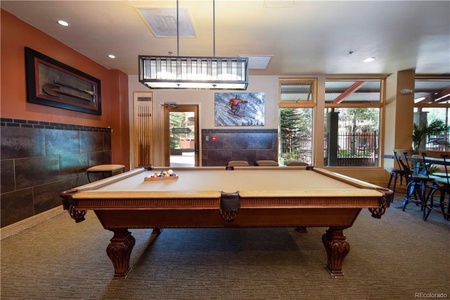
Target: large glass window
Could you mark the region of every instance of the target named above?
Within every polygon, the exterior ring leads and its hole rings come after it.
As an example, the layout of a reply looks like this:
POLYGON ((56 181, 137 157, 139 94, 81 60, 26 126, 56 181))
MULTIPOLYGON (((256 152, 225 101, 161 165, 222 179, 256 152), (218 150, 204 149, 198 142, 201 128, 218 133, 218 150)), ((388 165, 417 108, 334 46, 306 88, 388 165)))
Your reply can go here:
POLYGON ((299 79, 279 79, 279 103, 280 107, 291 107, 308 106, 310 107, 314 105, 316 101, 317 85, 317 80, 309 78, 303 78, 299 79))
POLYGON ((375 103, 377 104, 381 102, 381 80, 368 80, 360 79, 352 80, 346 79, 348 80, 327 80, 325 84, 325 102, 330 105, 351 104, 349 105, 362 104, 371 104, 375 103))
MULTIPOLYGON (((384 99, 384 79, 378 78, 349 78, 341 79, 327 78, 325 82, 324 139, 324 148, 316 151, 323 151, 324 166, 379 167, 379 150, 380 126, 381 111, 384 99)), ((313 118, 317 104, 317 79, 310 79, 306 78, 296 79, 279 79, 279 111, 280 117, 279 140, 279 163, 284 164, 286 160, 298 160, 314 164, 314 145, 323 143, 314 143, 313 124, 313 118)))
POLYGON ((374 167, 379 165, 378 153, 379 153, 380 120, 382 100, 382 94, 383 79, 345 79, 339 80, 331 79, 327 79, 325 83, 325 107, 324 166, 331 166, 374 167))
POLYGON ((417 106, 445 106, 450 103, 450 78, 418 78, 415 80, 414 95, 414 101, 417 106))
POLYGON ((379 132, 380 112, 380 108, 326 108, 325 111, 325 132, 324 165, 329 166, 378 166, 379 132))
POLYGON ((279 154, 280 152, 279 163, 284 166, 286 160, 298 160, 312 164, 312 140, 313 136, 312 127, 312 108, 280 108, 280 118, 279 141, 279 154))
POLYGON ((279 118, 280 122, 279 127, 279 165, 285 165, 286 160, 295 160, 305 162, 309 164, 313 164, 313 110, 316 103, 317 91, 317 79, 313 78, 289 78, 289 79, 279 79, 279 118))
POLYGON ((445 128, 449 128, 449 107, 414 107, 414 113, 413 146, 413 150, 417 153, 419 149, 429 149, 447 151, 450 144, 448 132, 445 128), (423 131, 422 136, 417 132, 423 131), (435 127, 439 130, 434 130, 435 127))
POLYGON ((449 151, 450 141, 449 133, 447 128, 450 127, 449 113, 450 103, 450 78, 429 78, 420 76, 415 80, 414 95, 414 100, 415 104, 414 113, 413 148, 417 153, 419 149, 428 149, 442 151, 449 151))

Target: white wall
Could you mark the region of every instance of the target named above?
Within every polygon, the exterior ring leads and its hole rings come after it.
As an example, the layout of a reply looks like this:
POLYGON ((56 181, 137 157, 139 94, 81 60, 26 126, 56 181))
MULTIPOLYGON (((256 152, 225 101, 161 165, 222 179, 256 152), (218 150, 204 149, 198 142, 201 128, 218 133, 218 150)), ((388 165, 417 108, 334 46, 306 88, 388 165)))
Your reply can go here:
MULTIPOLYGON (((212 129, 216 128, 214 125, 214 94, 222 91, 206 90, 150 90, 138 81, 138 76, 129 76, 128 81, 129 85, 130 113, 130 124, 133 124, 133 93, 138 91, 143 92, 153 92, 153 142, 155 146, 153 150, 154 165, 163 165, 162 145, 163 129, 162 123, 163 107, 164 102, 175 102, 178 104, 194 104, 199 105, 199 133, 203 129, 212 129)), ((263 92, 265 95, 265 126, 258 126, 252 128, 264 129, 278 129, 278 76, 251 76, 249 80, 249 84, 246 92, 263 92)), ((230 127, 226 129, 241 128, 243 127, 230 127)), ((253 127, 250 126, 245 129, 250 129, 253 127)), ((132 131, 129 136, 133 136, 132 131)), ((130 144, 133 145, 133 140, 130 144)))

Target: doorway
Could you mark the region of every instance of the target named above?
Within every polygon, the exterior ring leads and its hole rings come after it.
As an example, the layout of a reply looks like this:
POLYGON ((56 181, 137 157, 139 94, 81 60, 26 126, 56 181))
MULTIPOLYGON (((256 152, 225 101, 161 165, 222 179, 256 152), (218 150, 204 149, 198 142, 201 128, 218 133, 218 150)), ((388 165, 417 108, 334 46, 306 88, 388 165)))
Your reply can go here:
POLYGON ((166 166, 175 167, 190 167, 199 166, 199 148, 198 143, 199 139, 198 128, 198 105, 172 105, 164 105, 164 161, 166 166))

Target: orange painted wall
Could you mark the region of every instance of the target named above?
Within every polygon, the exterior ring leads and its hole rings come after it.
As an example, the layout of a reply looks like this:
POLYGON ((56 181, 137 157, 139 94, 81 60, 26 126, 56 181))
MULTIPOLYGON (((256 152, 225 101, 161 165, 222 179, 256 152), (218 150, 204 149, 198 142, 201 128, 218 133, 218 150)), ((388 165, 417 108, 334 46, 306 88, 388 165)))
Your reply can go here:
POLYGON ((1 9, 1 117, 8 118, 32 120, 101 127, 110 126, 110 112, 111 108, 110 101, 111 96, 110 79, 110 71, 104 67, 77 52, 48 35, 31 26, 5 11, 1 9), (33 49, 101 80, 102 106, 102 115, 99 116, 30 103, 26 102, 25 63, 24 47, 29 47, 33 49))
POLYGON ((110 79, 111 85, 111 114, 110 116, 111 120, 110 125, 112 130, 111 134, 112 142, 112 162, 124 164, 126 166, 126 170, 129 170, 130 162, 130 154, 129 119, 128 85, 128 76, 123 72, 116 70, 112 70, 110 79))
POLYGON ((128 92, 128 76, 120 70, 110 70, 93 61, 41 31, 40 31, 5 11, 0 9, 1 13, 1 105, 0 116, 6 118, 41 121, 97 127, 112 127, 111 145, 112 149, 112 163, 123 164, 129 169, 130 159, 128 92), (99 79, 101 83, 102 115, 98 116, 26 102, 26 91, 25 57, 24 50, 25 46, 31 48, 63 63, 99 79))

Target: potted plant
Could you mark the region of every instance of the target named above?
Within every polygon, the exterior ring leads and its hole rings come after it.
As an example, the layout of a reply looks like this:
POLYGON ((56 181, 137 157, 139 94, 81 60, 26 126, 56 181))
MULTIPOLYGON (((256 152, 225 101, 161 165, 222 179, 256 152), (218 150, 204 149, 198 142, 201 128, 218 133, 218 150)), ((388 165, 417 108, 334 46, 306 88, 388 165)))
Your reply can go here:
POLYGON ((419 148, 421 144, 427 136, 429 137, 435 135, 440 135, 447 131, 448 129, 447 125, 441 120, 434 120, 429 123, 425 122, 419 125, 415 123, 413 124, 412 145, 412 154, 419 154, 419 148))

